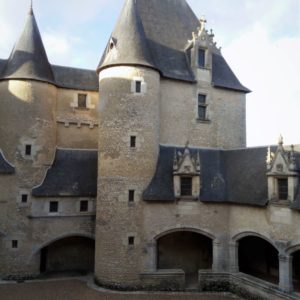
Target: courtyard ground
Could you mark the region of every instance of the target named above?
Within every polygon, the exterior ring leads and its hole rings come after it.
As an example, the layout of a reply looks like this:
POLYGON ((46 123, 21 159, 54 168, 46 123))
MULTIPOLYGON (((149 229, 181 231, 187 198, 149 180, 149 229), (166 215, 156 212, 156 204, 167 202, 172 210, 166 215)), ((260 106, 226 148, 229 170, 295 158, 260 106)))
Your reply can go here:
POLYGON ((51 280, 35 282, 35 281, 23 283, 0 283, 0 299, 3 300, 77 300, 232 300, 238 298, 228 295, 205 294, 191 293, 140 293, 123 293, 107 291, 103 289, 89 287, 86 282, 78 279, 68 279, 64 280, 51 280))

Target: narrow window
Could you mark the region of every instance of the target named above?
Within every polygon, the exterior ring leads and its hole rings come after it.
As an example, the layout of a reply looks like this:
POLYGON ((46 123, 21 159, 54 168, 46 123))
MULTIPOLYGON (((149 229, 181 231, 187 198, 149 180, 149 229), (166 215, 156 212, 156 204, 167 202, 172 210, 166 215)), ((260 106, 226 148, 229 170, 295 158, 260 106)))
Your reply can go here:
POLYGON ((25 154, 26 156, 30 156, 32 151, 32 146, 30 144, 26 144, 28 145, 25 145, 25 154))
POLYGON ((135 148, 136 146, 136 136, 131 136, 130 139, 130 146, 131 148, 135 148))
POLYGON ((205 50, 203 49, 199 49, 198 52, 198 66, 202 68, 206 67, 205 66, 205 50))
POLYGON ((206 100, 206 95, 200 94, 198 94, 198 119, 201 120, 206 120, 206 111, 207 107, 206 100))
POLYGON ((50 213, 54 213, 58 212, 58 201, 50 201, 49 210, 50 213))
POLYGON ((21 197, 21 202, 23 203, 27 203, 28 201, 28 195, 26 194, 22 194, 21 197))
POLYGON ((133 236, 129 236, 131 237, 128 237, 128 245, 133 246, 135 241, 135 238, 133 236))
POLYGON ((128 201, 130 202, 134 202, 135 195, 135 191, 133 190, 129 190, 128 197, 128 201))
POLYGON ((141 81, 136 81, 135 84, 135 92, 137 93, 141 93, 141 89, 142 83, 141 81))
POLYGON ((87 108, 87 94, 78 94, 78 108, 87 108))
POLYGON ((278 192, 279 200, 287 200, 288 198, 288 180, 286 179, 278 179, 278 192))
POLYGON ((190 177, 182 177, 181 180, 181 195, 184 196, 191 196, 192 194, 192 178, 190 177))
POLYGON ((16 240, 12 240, 12 248, 18 248, 18 241, 16 240))
POLYGON ((80 201, 80 212, 87 212, 88 210, 88 200, 84 200, 80 201))

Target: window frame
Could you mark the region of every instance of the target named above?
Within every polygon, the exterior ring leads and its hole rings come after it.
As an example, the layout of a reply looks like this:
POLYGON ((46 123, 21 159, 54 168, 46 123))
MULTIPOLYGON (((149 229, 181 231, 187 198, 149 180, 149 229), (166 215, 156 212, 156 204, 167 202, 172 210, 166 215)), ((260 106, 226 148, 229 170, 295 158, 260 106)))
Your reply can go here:
POLYGON ((207 114, 207 106, 208 108, 207 99, 207 95, 202 93, 198 93, 197 98, 197 119, 200 121, 208 121, 207 114), (201 109, 204 113, 204 118, 200 117, 200 111, 201 109), (204 101, 205 102, 200 102, 200 97, 203 97, 204 101))
POLYGON ((198 48, 197 55, 197 64, 198 68, 205 68, 206 66, 206 49, 202 48, 198 48), (200 52, 201 54, 201 62, 200 59, 200 52))
POLYGON ((49 201, 49 213, 51 214, 55 214, 59 212, 59 201, 49 201), (56 205, 56 209, 55 211, 51 210, 54 208, 51 206, 55 204, 56 205))
POLYGON ((80 93, 78 93, 77 96, 77 108, 80 109, 88 109, 88 94, 80 93), (84 99, 82 98, 80 97, 84 97, 84 99), (85 105, 82 105, 83 104, 85 105))
POLYGON ((288 186, 288 178, 277 178, 277 192, 278 200, 283 201, 287 201, 289 199, 288 186), (280 183, 283 183, 284 181, 284 186, 280 183), (280 197, 283 195, 284 195, 284 197, 280 197))
POLYGON ((129 140, 130 144, 130 148, 132 149, 135 149, 137 144, 137 136, 135 135, 130 135, 130 142, 129 140))
POLYGON ((89 212, 89 201, 87 200, 80 200, 79 205, 79 212, 84 213, 89 212))
POLYGON ((32 155, 32 144, 25 144, 25 152, 24 152, 26 157, 31 157, 32 155))
POLYGON ((180 179, 180 196, 183 197, 192 197, 193 195, 193 177, 191 176, 181 176, 180 179), (189 181, 188 185, 187 183, 183 183, 184 180, 188 180, 189 181), (186 186, 188 186, 188 188, 184 187, 183 189, 184 184, 186 186), (188 189, 188 193, 186 192, 188 189))
POLYGON ((135 93, 140 94, 142 93, 142 80, 135 80, 135 93))

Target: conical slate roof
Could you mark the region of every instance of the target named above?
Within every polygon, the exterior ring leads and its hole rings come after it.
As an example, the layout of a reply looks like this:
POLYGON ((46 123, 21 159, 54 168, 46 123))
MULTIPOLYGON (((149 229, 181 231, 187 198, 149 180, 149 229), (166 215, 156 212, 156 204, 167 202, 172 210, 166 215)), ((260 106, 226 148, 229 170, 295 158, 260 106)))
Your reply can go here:
POLYGON ((136 0, 126 0, 125 5, 105 51, 98 67, 98 71, 108 66, 117 65, 141 65, 149 67, 156 68, 152 59, 148 43, 140 17, 136 9, 136 0))
POLYGON ((54 83, 54 77, 52 69, 47 57, 47 56, 41 37, 33 12, 31 7, 28 15, 25 26, 21 35, 3 69, 0 79, 31 79, 50 83, 54 83))
MULTIPOLYGON (((196 32, 199 25, 199 21, 197 17, 191 9, 186 0, 126 0, 125 6, 98 67, 98 72, 105 68, 115 65, 130 65, 134 64, 147 66, 151 66, 159 70, 163 77, 190 82, 195 82, 196 80, 189 64, 185 50, 187 42, 192 38, 192 32, 196 32)), ((222 56, 213 55, 212 84, 216 87, 230 89, 247 93, 250 91, 241 84, 228 65, 222 56)))

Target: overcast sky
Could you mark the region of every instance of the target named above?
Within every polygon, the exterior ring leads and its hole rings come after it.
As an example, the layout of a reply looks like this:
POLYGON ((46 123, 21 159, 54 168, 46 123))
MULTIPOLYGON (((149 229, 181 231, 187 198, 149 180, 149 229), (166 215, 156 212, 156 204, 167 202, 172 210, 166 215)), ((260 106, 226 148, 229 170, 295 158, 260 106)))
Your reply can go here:
MULTIPOLYGON (((286 144, 300 144, 300 78, 299 74, 300 66, 300 0, 187 0, 191 7, 199 18, 204 14, 208 20, 207 29, 213 28, 218 46, 222 47, 222 53, 242 83, 253 91, 247 98, 247 134, 248 146, 276 144, 279 134, 283 134, 286 144)), ((34 0, 34 11, 43 39, 49 59, 54 64, 95 69, 99 61, 108 39, 123 5, 124 0, 34 0)), ((22 30, 28 9, 30 0, 0 0, 0 58, 6 59, 9 55, 16 40, 22 30)))

